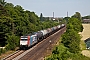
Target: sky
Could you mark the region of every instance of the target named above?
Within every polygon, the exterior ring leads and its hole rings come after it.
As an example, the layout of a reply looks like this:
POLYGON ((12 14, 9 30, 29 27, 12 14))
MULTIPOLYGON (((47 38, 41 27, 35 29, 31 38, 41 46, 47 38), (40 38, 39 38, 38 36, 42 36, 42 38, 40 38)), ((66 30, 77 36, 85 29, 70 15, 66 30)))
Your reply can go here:
POLYGON ((23 7, 23 9, 35 12, 39 17, 42 12, 43 16, 48 17, 52 17, 53 16, 53 12, 54 12, 54 16, 57 17, 66 17, 67 16, 67 12, 68 12, 68 16, 71 16, 75 14, 75 12, 80 12, 81 16, 83 16, 90 15, 90 0, 4 0, 9 3, 13 3, 15 5, 13 6, 19 5, 23 7))

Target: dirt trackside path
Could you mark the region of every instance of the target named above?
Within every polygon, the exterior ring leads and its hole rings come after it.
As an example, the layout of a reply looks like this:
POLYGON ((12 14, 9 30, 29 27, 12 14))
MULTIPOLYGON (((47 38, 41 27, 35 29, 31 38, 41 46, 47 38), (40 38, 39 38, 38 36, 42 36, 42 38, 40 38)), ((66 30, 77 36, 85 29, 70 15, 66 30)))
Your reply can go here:
POLYGON ((88 57, 90 57, 90 51, 86 50, 84 50, 83 49, 82 54, 88 57))
MULTIPOLYGON (((82 39, 80 40, 84 40, 83 41, 90 37, 90 24, 82 24, 84 28, 83 30, 84 31, 79 33, 82 35, 82 39)), ((88 50, 83 50, 81 53, 86 56, 89 57, 90 57, 90 51, 88 50)))
POLYGON ((90 37, 90 24, 82 24, 84 28, 83 31, 84 32, 79 33, 82 35, 82 39, 80 40, 85 40, 90 37))

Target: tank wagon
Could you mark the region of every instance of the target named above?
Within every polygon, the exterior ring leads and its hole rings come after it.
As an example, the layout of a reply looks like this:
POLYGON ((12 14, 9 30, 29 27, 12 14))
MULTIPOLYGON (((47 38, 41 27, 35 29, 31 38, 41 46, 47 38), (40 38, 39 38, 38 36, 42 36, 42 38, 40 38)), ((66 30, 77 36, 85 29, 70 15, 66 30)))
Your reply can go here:
POLYGON ((63 24, 50 28, 38 31, 39 32, 33 32, 32 34, 28 34, 20 37, 20 49, 27 48, 34 45, 35 44, 41 41, 45 38, 49 36, 59 30, 65 26, 65 24, 63 24))

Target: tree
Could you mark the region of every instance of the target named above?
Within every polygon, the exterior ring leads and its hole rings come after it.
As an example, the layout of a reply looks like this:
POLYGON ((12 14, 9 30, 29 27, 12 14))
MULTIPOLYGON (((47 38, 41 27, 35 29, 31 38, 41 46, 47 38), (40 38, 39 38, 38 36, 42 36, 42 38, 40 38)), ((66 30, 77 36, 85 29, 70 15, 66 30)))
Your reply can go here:
POLYGON ((80 42, 80 38, 81 38, 79 34, 77 34, 81 31, 83 31, 83 28, 80 20, 77 19, 79 18, 72 17, 68 19, 67 28, 67 29, 65 33, 65 34, 62 35, 62 43, 67 47, 68 47, 70 52, 74 53, 78 53, 80 50, 80 46, 79 48, 80 44, 79 46, 80 42))
MULTIPOLYGON (((4 2, 4 0, 0 0, 0 39, 1 43, 0 41, 0 46, 5 46, 9 49, 15 49, 16 46, 18 46, 19 42, 17 42, 20 37, 20 36, 34 32, 39 31, 43 29, 50 28, 50 27, 58 25, 58 23, 53 22, 49 21, 45 21, 41 22, 39 18, 35 13, 36 12, 31 12, 27 10, 26 11, 19 5, 14 6, 12 3, 5 3, 4 7, 2 4, 1 6, 1 2, 3 4, 2 2, 4 2), (16 38, 19 37, 18 39, 16 38), (15 42, 17 43, 14 43, 15 42)), ((43 16, 42 17, 43 19, 43 16)))
POLYGON ((79 46, 80 42, 80 38, 81 38, 79 34, 77 34, 81 31, 83 31, 82 25, 80 20, 77 19, 79 18, 72 17, 68 19, 67 28, 66 32, 64 32, 66 33, 62 35, 62 43, 67 47, 68 47, 70 52, 74 53, 78 53, 80 50, 80 46, 79 48, 80 44, 79 46))
POLYGON ((68 21, 68 19, 71 17, 64 17, 63 20, 66 20, 66 24, 68 21))
POLYGON ((1 40, 0 41, 3 42, 4 42, 3 44, 5 45, 5 42, 7 40, 5 37, 6 37, 6 34, 13 32, 13 22, 12 18, 5 16, 1 17, 0 18, 0 36, 1 40))
POLYGON ((81 18, 83 19, 90 19, 90 15, 88 15, 83 17, 81 18))
POLYGON ((62 43, 67 47, 68 47, 70 52, 74 53, 78 53, 80 50, 80 38, 81 38, 79 34, 75 31, 73 29, 69 29, 65 32, 66 33, 62 35, 62 43))
POLYGON ((59 46, 55 47, 55 48, 52 53, 53 54, 44 60, 68 60, 68 58, 70 58, 72 54, 69 52, 67 47, 63 46, 64 45, 60 43, 59 46))
POLYGON ((76 12, 72 17, 76 18, 81 21, 82 21, 82 18, 80 13, 78 12, 76 12))
POLYGON ((72 18, 74 17, 70 18, 69 17, 67 25, 67 29, 73 29, 78 32, 82 32, 83 31, 83 27, 81 21, 76 18, 72 18))
POLYGON ((16 5, 14 8, 18 10, 22 13, 24 9, 19 5, 16 5))
POLYGON ((6 9, 4 8, 5 7, 0 4, 0 16, 7 16, 8 15, 6 9))
POLYGON ((15 37, 15 34, 11 34, 10 32, 10 35, 7 35, 7 39, 6 43, 7 41, 6 49, 9 50, 15 50, 16 47, 19 46, 19 39, 16 35, 15 37))
POLYGON ((5 0, 0 0, 0 4, 4 6, 5 6, 6 3, 5 0))
POLYGON ((40 20, 43 21, 43 14, 41 12, 40 16, 40 20))
POLYGON ((14 5, 11 3, 6 3, 5 6, 5 8, 14 8, 14 5))

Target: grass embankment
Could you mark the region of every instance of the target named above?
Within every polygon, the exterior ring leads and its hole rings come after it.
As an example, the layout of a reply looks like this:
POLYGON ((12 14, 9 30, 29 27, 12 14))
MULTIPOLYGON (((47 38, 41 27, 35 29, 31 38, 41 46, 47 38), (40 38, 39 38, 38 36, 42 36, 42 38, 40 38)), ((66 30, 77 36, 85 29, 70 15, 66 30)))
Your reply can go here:
POLYGON ((1 53, 0 54, 0 60, 5 57, 15 52, 20 48, 18 47, 16 47, 15 50, 8 50, 8 51, 4 48, 5 49, 0 49, 0 52, 3 52, 1 53))
POLYGON ((84 41, 82 39, 80 42, 80 46, 81 50, 85 50, 86 49, 86 45, 84 41))
POLYGON ((3 52, 0 56, 0 60, 1 59, 9 55, 10 54, 14 53, 16 51, 8 51, 4 53, 3 52))

